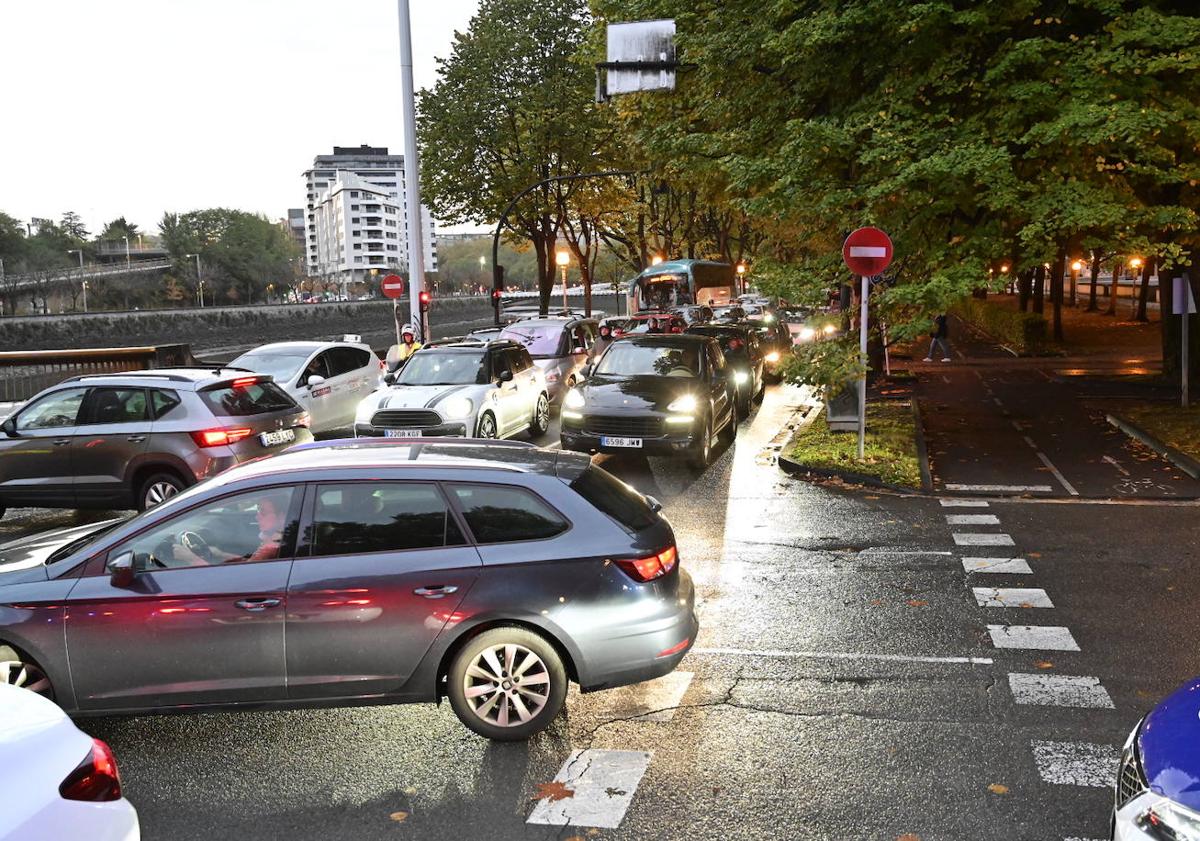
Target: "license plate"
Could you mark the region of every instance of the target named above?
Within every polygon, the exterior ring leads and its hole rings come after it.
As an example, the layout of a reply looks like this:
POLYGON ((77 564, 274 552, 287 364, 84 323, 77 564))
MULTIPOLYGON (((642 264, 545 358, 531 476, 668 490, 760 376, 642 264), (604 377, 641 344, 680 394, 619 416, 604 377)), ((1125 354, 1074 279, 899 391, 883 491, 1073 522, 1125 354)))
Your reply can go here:
POLYGON ((601 436, 601 446, 611 447, 642 448, 643 442, 641 438, 615 437, 601 436))
POLYGON ((417 429, 387 429, 385 432, 385 437, 398 438, 418 438, 422 436, 422 431, 417 429))
POLYGON ((295 432, 291 429, 282 429, 280 430, 261 433, 259 437, 262 445, 268 447, 293 442, 295 439, 295 432))

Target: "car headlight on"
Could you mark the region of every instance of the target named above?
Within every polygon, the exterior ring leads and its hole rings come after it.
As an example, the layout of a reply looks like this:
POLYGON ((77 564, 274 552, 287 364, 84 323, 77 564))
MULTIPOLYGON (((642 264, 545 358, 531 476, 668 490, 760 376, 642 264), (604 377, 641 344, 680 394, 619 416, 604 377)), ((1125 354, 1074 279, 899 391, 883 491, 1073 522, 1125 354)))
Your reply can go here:
POLYGON ((739 370, 734 372, 734 379, 735 383, 739 384, 743 384, 747 382, 750 378, 748 372, 739 370))
POLYGON ((773 315, 769 313, 764 315, 763 319, 765 323, 772 323, 775 319, 773 315))
POLYGON ((837 327, 832 324, 828 324, 824 326, 823 331, 826 335, 832 335, 837 332, 837 327))
POLYGON ((690 394, 686 394, 679 397, 667 406, 667 412, 691 414, 695 412, 697 407, 697 402, 694 396, 690 394))
POLYGON ((799 332, 800 341, 805 342, 812 341, 816 335, 816 331, 810 327, 804 327, 799 332))
POLYGON ((779 361, 781 357, 779 351, 772 351, 766 354, 765 359, 768 363, 775 363, 779 361))
POLYGON ((1137 822, 1141 827, 1156 830, 1155 837, 1172 838, 1178 841, 1200 841, 1200 814, 1164 797, 1138 816, 1137 822))
POLYGON ((457 418, 469 416, 473 413, 474 407, 473 403, 469 398, 461 397, 457 397, 446 400, 439 407, 445 416, 457 418))
POLYGON ((585 404, 585 400, 583 396, 578 390, 573 388, 566 395, 564 399, 564 407, 570 409, 582 409, 585 404))

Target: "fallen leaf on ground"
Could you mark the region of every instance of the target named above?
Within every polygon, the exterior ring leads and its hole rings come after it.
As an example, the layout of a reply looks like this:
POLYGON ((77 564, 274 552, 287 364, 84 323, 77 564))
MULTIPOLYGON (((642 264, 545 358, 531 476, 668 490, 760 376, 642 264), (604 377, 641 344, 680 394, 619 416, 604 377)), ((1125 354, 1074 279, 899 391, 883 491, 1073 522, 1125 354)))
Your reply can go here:
POLYGON ((389 817, 392 821, 399 823, 406 821, 410 813, 403 811, 397 811, 390 814, 389 817))
POLYGON ((1040 558, 1042 553, 1038 552, 1028 552, 1030 553, 1026 553, 1028 557, 1040 558))
POLYGON ((1036 661, 1035 666, 1040 669, 1049 669, 1053 668, 1053 663, 1049 661, 1036 661))
POLYGON ((921 841, 918 835, 911 833, 907 833, 897 837, 897 841, 921 841))
POLYGON ((925 600, 916 599, 912 599, 907 601, 908 606, 913 607, 923 607, 928 605, 928 602, 925 600))
POLYGON ((881 599, 873 599, 870 603, 871 606, 882 606, 883 602, 881 599))
POLYGON ((545 799, 551 802, 574 797, 575 791, 568 787, 563 782, 554 781, 552 782, 538 784, 536 794, 530 799, 539 800, 545 799))
POLYGON ((862 497, 867 500, 877 500, 881 497, 872 495, 862 497))
POLYGON ((988 786, 989 791, 994 794, 1001 795, 1006 794, 1010 791, 1007 786, 1000 784, 994 783, 988 786))

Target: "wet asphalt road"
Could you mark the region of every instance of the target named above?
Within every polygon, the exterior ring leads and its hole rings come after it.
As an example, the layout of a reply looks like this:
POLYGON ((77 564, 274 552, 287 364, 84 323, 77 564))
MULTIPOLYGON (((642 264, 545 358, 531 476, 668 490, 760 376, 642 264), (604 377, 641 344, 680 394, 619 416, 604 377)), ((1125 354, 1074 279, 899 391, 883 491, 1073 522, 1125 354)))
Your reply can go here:
MULTIPOLYGON (((938 499, 846 491, 787 479, 765 449, 798 400, 796 391, 775 388, 712 467, 700 476, 670 460, 604 457, 603 466, 660 499, 678 534, 682 562, 697 581, 700 639, 677 673, 657 684, 569 698, 568 712, 552 729, 526 744, 489 744, 460 727, 447 705, 214 714, 85 720, 84 728, 112 744, 147 838, 379 839, 544 838, 683 839, 1051 839, 1107 837, 1110 791, 1105 786, 1117 748, 1145 708, 1200 668, 1194 640, 1200 552, 1188 538, 1199 509, 1193 504, 1114 505, 992 498, 985 507, 943 508, 938 499), (608 797, 629 802, 616 828, 527 824, 555 775, 582 749, 629 751, 647 761, 631 792, 612 785, 608 797), (1012 675, 1095 677, 1113 708, 1017 704, 1012 675), (996 649, 987 625, 1037 625, 1066 628, 1078 651, 996 649), (1039 588, 1054 607, 980 607, 971 589, 978 586, 1039 588), (1022 558, 1029 573, 965 573, 962 557, 1022 558), (1009 535, 1014 546, 959 547, 954 534, 1009 535), (996 517, 996 523, 951 525, 946 516, 996 517)), ((75 514, 43 512, 0 520, 0 538, 74 521, 75 514)), ((1042 603, 1027 592, 1012 604, 1042 603)))

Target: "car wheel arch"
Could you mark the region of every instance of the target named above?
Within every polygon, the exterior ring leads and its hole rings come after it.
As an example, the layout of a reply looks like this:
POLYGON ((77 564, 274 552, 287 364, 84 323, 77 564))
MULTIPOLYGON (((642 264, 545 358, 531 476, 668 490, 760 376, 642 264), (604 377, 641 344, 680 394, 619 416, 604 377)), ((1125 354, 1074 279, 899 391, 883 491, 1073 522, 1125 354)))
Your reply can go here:
POLYGON ((49 680, 54 696, 55 703, 66 708, 73 702, 68 699, 73 699, 72 685, 68 675, 58 674, 54 665, 46 666, 47 662, 53 664, 54 660, 18 638, 8 636, 0 638, 0 650, 7 648, 12 649, 24 662, 31 663, 43 672, 49 680))
POLYGON ((530 631, 543 639, 552 647, 562 660, 569 680, 582 686, 576 660, 582 655, 564 642, 565 634, 541 622, 526 618, 489 618, 478 621, 465 628, 459 628, 452 640, 438 653, 438 666, 434 676, 436 701, 440 703, 445 696, 443 684, 447 678, 452 664, 459 651, 473 639, 488 631, 508 627, 530 631))
POLYGON ((186 463, 167 454, 148 454, 132 460, 127 471, 127 481, 132 494, 136 494, 140 489, 141 484, 153 474, 162 472, 175 474, 183 483, 185 487, 195 484, 196 480, 192 471, 186 463))

